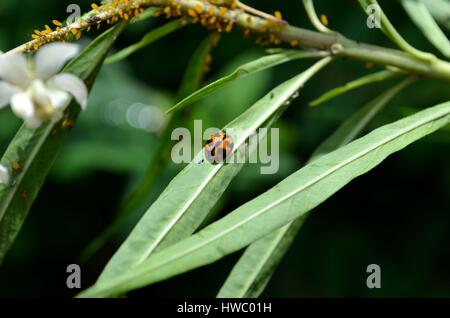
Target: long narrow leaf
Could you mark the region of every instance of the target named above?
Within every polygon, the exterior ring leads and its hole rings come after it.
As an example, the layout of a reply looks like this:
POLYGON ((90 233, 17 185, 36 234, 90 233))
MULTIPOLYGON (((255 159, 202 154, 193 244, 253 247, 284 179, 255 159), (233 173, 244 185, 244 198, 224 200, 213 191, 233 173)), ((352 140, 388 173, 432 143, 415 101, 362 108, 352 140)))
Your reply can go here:
POLYGON ((447 29, 447 31, 450 31, 450 18, 449 20, 450 12, 450 1, 446 0, 421 0, 421 2, 425 4, 432 15, 439 23, 447 29))
POLYGON ((137 16, 133 17, 130 21, 131 24, 143 21, 156 16, 156 15, 162 11, 162 9, 157 7, 150 7, 143 12, 137 16))
MULTIPOLYGON (((253 243, 248 247, 235 266, 220 290, 217 297, 222 298, 249 297, 258 297, 263 291, 277 267, 288 250, 293 240, 299 231, 307 216, 307 214, 269 235, 253 243)), ((325 154, 333 151, 347 144, 357 137, 367 125, 384 107, 391 99, 414 80, 409 78, 389 90, 362 108, 347 120, 328 138, 318 147, 311 157, 310 162, 325 154)))
MULTIPOLYGON (((193 161, 174 178, 164 191, 143 216, 127 239, 112 258, 100 276, 98 283, 110 281, 130 268, 144 262, 160 245, 167 246, 192 234, 202 222, 241 167, 241 164, 199 164, 204 152, 200 152, 193 161)), ((323 67, 330 62, 331 58, 324 58, 304 72, 279 86, 255 104, 240 116, 225 127, 233 129, 235 145, 234 150, 237 156, 236 149, 244 145, 249 136, 266 123, 309 79, 323 67)))
POLYGON ((427 8, 423 3, 416 0, 402 0, 402 4, 405 10, 413 21, 427 38, 442 54, 448 58, 450 58, 450 42, 446 36, 440 28, 430 13, 427 8))
POLYGON ((177 111, 197 101, 219 89, 231 82, 278 65, 284 63, 298 59, 315 58, 325 57, 329 54, 325 52, 310 52, 288 50, 269 55, 243 65, 238 68, 232 73, 217 80, 209 84, 182 100, 166 112, 169 113, 177 111))
POLYGON ((109 64, 117 62, 124 59, 139 50, 149 45, 171 33, 183 27, 186 23, 179 19, 167 23, 160 27, 149 32, 138 42, 118 52, 111 56, 106 59, 105 63, 109 64))
POLYGON ((258 240, 250 245, 245 251, 234 267, 232 271, 218 293, 217 298, 256 298, 263 292, 278 265, 290 247, 298 232, 305 221, 305 215, 289 224, 263 238, 258 240))
POLYGON ((401 91, 415 80, 415 77, 410 77, 389 89, 371 101, 366 105, 360 109, 343 123, 332 135, 319 145, 312 155, 310 160, 314 160, 322 155, 335 150, 347 144, 359 136, 365 128, 382 109, 401 91))
POLYGON ((374 7, 380 19, 381 29, 389 39, 400 47, 400 48, 414 56, 420 59, 427 60, 431 60, 435 58, 432 54, 425 52, 419 50, 410 45, 400 34, 395 28, 390 21, 379 5, 377 0, 358 0, 363 9, 369 14, 368 10, 371 6, 374 7))
POLYGON ((238 208, 223 218, 190 237, 159 252, 137 266, 103 284, 97 284, 79 295, 86 297, 101 297, 117 293, 121 293, 160 281, 216 261, 231 253, 239 250, 260 238, 304 215, 324 201, 355 178, 370 171, 390 155, 446 125, 450 122, 450 101, 419 112, 416 114, 375 130, 369 134, 341 148, 314 161, 281 182, 277 186, 238 208))
MULTIPOLYGON (((14 172, 12 186, 0 186, 0 264, 11 246, 25 219, 56 157, 59 150, 70 131, 59 122, 55 124, 48 123, 37 129, 30 129, 22 126, 10 144, 1 160, 2 165, 10 167, 14 164, 20 166, 19 170, 14 172)), ((107 53, 124 27, 124 22, 108 30, 91 43, 83 52, 66 66, 65 71, 76 75, 85 80, 88 86, 91 86, 100 68, 107 53)), ((67 120, 74 121, 79 114, 79 106, 73 102, 69 107, 67 120)))
POLYGON ((367 75, 347 83, 340 87, 335 88, 329 91, 313 101, 308 104, 313 107, 314 107, 324 103, 336 97, 358 88, 377 82, 381 82, 399 75, 399 74, 388 70, 384 70, 379 72, 367 75))
MULTIPOLYGON (((97 237, 89 244, 83 252, 80 258, 84 261, 88 259, 100 249, 123 225, 127 221, 129 216, 133 214, 142 207, 155 182, 159 179, 164 170, 163 168, 169 157, 171 141, 171 132, 178 127, 182 126, 185 119, 184 115, 181 111, 168 119, 168 123, 164 129, 155 148, 153 156, 150 161, 147 169, 141 180, 134 190, 121 206, 118 214, 112 223, 97 237)), ((213 47, 216 41, 216 34, 210 34, 207 38, 202 41, 190 60, 178 94, 181 98, 186 96, 195 91, 199 87, 204 74, 204 68, 205 62, 213 47)))

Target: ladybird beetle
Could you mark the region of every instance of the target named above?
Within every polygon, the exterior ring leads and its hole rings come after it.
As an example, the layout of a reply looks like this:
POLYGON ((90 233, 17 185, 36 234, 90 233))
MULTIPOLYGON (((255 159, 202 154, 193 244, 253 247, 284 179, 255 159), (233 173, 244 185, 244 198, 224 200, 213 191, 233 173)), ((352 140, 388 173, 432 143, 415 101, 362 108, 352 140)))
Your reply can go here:
POLYGON ((227 135, 225 131, 220 131, 220 132, 210 136, 210 138, 207 142, 205 148, 205 155, 207 160, 211 163, 219 163, 223 161, 229 157, 232 153, 234 146, 233 138, 229 135, 227 135))

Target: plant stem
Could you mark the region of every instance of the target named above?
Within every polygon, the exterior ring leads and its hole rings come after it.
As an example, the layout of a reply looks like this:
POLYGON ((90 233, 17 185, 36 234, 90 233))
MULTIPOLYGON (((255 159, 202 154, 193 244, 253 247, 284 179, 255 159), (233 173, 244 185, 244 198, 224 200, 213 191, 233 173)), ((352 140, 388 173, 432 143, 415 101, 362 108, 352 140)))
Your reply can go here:
POLYGON ((309 18, 314 27, 320 32, 325 33, 333 33, 333 31, 329 29, 323 24, 322 23, 318 17, 314 7, 314 4, 312 0, 303 0, 303 4, 309 18))
MULTIPOLYGON (((230 23, 254 34, 276 39, 273 44, 279 46, 282 42, 293 43, 298 43, 301 47, 306 48, 331 51, 334 56, 375 63, 398 68, 408 73, 450 81, 450 63, 437 58, 429 60, 419 59, 406 52, 357 42, 349 39, 337 33, 332 34, 313 31, 288 25, 286 22, 279 20, 278 23, 272 19, 266 19, 250 14, 239 9, 220 7, 202 0, 129 0, 127 5, 137 8, 145 8, 156 6, 177 10, 182 18, 191 17, 192 13, 198 12, 209 17, 215 16, 217 20, 226 23, 230 23)), ((58 31, 45 35, 43 39, 35 39, 15 49, 18 50, 32 50, 35 45, 48 42, 55 38, 61 37, 65 33, 69 33, 72 28, 82 29, 87 28, 94 22, 105 21, 118 16, 119 8, 102 11, 102 5, 99 12, 92 14, 92 12, 87 14, 88 18, 79 20, 73 25, 65 27, 58 31), (57 32, 58 37, 53 36, 57 32)), ((215 25, 205 25, 211 28, 215 25)), ((120 10, 124 9, 122 4, 120 10)))

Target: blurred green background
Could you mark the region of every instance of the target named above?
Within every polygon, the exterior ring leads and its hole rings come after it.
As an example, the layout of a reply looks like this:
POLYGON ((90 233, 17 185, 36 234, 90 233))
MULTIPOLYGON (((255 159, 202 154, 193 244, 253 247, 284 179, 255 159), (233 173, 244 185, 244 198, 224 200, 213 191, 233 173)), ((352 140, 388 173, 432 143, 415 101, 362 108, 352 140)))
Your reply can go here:
MULTIPOLYGON (((89 260, 81 263, 80 256, 85 247, 113 220, 124 197, 143 174, 154 151, 160 129, 164 122, 163 111, 172 105, 190 57, 208 32, 198 26, 189 26, 136 53, 125 61, 104 67, 94 86, 87 111, 83 112, 55 165, 12 249, 0 269, 0 296, 46 296, 71 297, 77 292, 66 288, 66 265, 73 263, 81 264, 83 289, 92 284, 103 267, 139 218, 143 210, 129 218, 115 237, 89 260), (152 114, 146 122, 136 121, 136 114, 142 111, 152 114)), ((450 146, 450 131, 447 127, 387 159, 381 166, 354 181, 313 212, 262 296, 269 297, 397 297, 450 296, 450 146), (382 289, 371 290, 366 287, 366 267, 371 263, 380 264, 382 272, 382 289)), ((308 102, 330 89, 369 72, 363 62, 337 61, 311 80, 277 125, 281 132, 280 171, 274 175, 260 175, 257 165, 246 166, 234 181, 218 205, 219 215, 223 215, 268 189, 303 165, 315 147, 354 111, 395 83, 398 79, 370 86, 340 97, 314 109, 308 107, 308 102)), ((195 105, 191 119, 203 119, 203 127, 220 127, 238 115, 273 87, 307 67, 311 60, 283 65, 240 81, 195 105)), ((1 0, 0 5, 0 50, 6 51, 28 40, 32 31, 55 19, 64 20, 69 0, 1 0)), ((241 253, 236 253, 212 265, 129 294, 130 297, 214 296, 241 253)), ((366 18, 356 1, 334 1, 316 0, 317 12, 327 14, 331 27, 353 39, 392 47, 379 30, 370 30, 365 25, 366 18)), ((416 83, 398 96, 372 124, 371 129, 416 111, 450 99, 449 83, 425 79, 416 83)), ((224 36, 212 53, 213 61, 206 81, 210 81, 244 63, 264 54, 264 50, 235 32, 224 36)), ((396 1, 381 1, 385 10, 408 41, 420 48, 436 53, 413 24, 396 1)), ((291 24, 311 28, 300 0, 270 1, 244 1, 271 13, 278 9, 291 24)), ((116 50, 138 41, 146 32, 165 21, 160 18, 130 26, 117 42, 116 50)), ((20 124, 8 109, 0 110, 0 151, 4 151, 20 124)), ((165 167, 147 202, 152 202, 182 166, 170 165, 165 167)), ((95 31, 82 38, 83 46, 96 35, 95 31)), ((77 1, 83 10, 88 10, 90 1, 77 1)))

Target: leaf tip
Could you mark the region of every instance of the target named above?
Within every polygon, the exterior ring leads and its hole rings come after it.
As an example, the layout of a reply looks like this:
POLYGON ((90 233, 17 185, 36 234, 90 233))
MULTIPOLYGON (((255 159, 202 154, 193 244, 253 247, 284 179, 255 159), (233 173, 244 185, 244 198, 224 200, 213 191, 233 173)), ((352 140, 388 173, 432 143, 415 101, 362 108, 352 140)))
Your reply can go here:
POLYGON ((309 107, 312 108, 319 106, 321 104, 316 100, 312 100, 314 101, 310 101, 308 104, 309 107))

